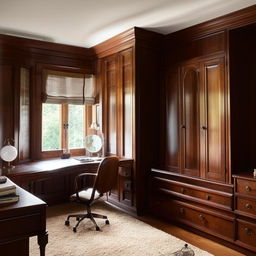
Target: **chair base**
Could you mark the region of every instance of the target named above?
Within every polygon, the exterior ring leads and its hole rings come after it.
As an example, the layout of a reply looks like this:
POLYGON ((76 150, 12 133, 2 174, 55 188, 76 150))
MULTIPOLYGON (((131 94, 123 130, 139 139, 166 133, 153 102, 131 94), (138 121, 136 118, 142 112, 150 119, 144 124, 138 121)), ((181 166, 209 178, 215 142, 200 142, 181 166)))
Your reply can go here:
POLYGON ((85 214, 77 214, 69 215, 66 220, 65 223, 66 226, 69 226, 70 224, 69 218, 76 218, 77 222, 77 223, 73 228, 73 232, 76 232, 77 230, 77 228, 81 222, 82 221, 85 219, 90 219, 93 223, 96 229, 96 231, 100 231, 100 229, 96 222, 94 218, 98 218, 107 220, 105 222, 108 226, 109 224, 109 219, 108 221, 107 216, 94 213, 89 213, 85 214))

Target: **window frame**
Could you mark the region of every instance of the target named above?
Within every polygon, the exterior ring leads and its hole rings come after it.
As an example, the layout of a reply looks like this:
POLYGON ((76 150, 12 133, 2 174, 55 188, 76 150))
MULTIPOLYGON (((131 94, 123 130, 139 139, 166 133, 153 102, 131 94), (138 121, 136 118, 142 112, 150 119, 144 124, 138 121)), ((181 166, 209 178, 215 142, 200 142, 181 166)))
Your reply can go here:
MULTIPOLYGON (((61 119, 61 123, 60 128, 61 132, 60 136, 61 142, 61 148, 63 149, 51 150, 47 150, 43 151, 41 146, 41 153, 42 159, 53 158, 61 157, 64 148, 67 148, 68 140, 65 136, 64 129, 64 124, 68 123, 68 105, 70 104, 60 104, 61 106, 60 111, 61 119)), ((84 105, 84 136, 86 136, 88 132, 88 120, 91 118, 88 118, 89 111, 88 110, 88 106, 84 105)), ((85 148, 76 148, 72 149, 68 149, 72 156, 86 155, 85 154, 85 148)), ((41 144, 42 146, 42 136, 41 138, 41 144)), ((42 120, 41 122, 44 120, 40 119, 42 120)))

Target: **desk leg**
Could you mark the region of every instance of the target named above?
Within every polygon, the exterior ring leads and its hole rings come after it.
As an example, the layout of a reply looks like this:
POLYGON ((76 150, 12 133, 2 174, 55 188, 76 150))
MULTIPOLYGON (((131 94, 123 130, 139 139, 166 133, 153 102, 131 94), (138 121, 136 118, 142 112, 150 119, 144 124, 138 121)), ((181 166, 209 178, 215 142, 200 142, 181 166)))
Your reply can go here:
POLYGON ((46 230, 45 233, 41 234, 38 235, 38 243, 40 250, 40 256, 45 256, 45 248, 48 242, 48 233, 46 230))

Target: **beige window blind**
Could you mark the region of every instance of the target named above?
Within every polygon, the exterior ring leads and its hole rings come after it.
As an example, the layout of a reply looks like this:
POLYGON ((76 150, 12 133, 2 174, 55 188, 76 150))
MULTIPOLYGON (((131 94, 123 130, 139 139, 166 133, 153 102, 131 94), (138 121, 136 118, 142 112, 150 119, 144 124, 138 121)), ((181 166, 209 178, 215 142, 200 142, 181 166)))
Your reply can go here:
POLYGON ((66 104, 89 105, 93 105, 95 102, 95 85, 94 76, 90 74, 71 73, 67 72, 49 70, 45 70, 43 75, 44 79, 43 78, 44 83, 43 102, 45 103, 66 104))

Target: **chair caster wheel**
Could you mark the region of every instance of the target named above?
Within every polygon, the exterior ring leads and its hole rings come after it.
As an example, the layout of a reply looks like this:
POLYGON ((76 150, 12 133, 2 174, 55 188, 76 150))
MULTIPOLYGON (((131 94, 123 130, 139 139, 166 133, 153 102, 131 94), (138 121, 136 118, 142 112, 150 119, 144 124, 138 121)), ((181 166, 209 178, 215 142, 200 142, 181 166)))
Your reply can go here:
POLYGON ((65 223, 66 226, 69 226, 70 223, 69 220, 66 220, 65 223))
POLYGON ((107 221, 106 219, 105 224, 108 225, 110 224, 108 219, 107 221))
POLYGON ((81 219, 78 217, 76 217, 76 221, 79 221, 81 219))
POLYGON ((73 228, 73 232, 76 232, 77 230, 74 226, 73 228))
POLYGON ((96 231, 100 231, 100 229, 97 225, 96 227, 96 231))

